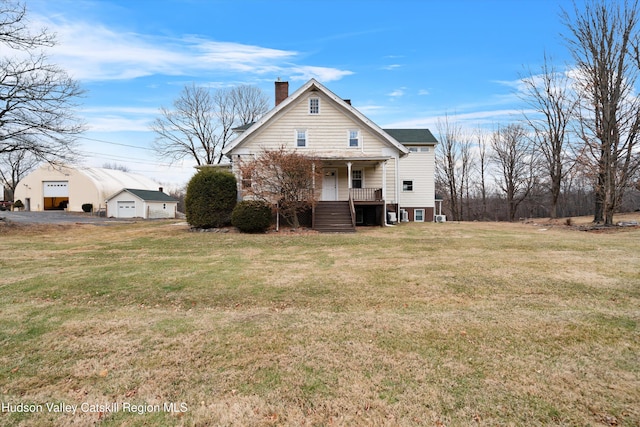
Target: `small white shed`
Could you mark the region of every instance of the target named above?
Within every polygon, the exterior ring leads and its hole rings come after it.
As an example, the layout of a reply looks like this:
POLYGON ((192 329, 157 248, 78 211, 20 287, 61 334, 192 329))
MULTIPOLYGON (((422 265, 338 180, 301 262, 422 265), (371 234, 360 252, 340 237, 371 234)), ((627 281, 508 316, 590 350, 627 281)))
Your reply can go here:
POLYGON ((142 218, 146 219, 175 218, 177 213, 177 207, 178 201, 161 191, 133 189, 125 188, 109 197, 106 201, 108 217, 123 218, 142 218))

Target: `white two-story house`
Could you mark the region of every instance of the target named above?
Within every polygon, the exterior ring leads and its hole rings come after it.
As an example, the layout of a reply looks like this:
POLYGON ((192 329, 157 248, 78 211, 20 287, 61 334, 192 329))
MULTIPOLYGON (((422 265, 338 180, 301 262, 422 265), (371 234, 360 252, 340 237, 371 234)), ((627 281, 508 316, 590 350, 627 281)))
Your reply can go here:
POLYGON ((290 96, 287 82, 275 82, 275 107, 255 123, 239 129, 240 135, 222 151, 231 160, 233 173, 241 174, 237 165, 242 160, 257 157, 265 150, 285 148, 306 153, 321 161, 322 172, 320 198, 313 212, 313 227, 321 231, 343 231, 354 230, 356 225, 382 225, 404 221, 434 221, 434 167, 435 163, 434 150, 437 141, 428 129, 382 129, 351 105, 349 100, 342 99, 312 78, 290 96), (349 226, 345 227, 345 219, 333 212, 341 209, 347 211, 349 226))

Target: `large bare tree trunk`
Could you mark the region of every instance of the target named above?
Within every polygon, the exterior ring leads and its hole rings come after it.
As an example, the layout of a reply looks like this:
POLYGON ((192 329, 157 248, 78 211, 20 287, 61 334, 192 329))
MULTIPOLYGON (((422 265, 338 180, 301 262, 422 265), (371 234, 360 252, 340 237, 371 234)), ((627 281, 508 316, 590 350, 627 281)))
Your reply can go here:
POLYGON ((591 162, 595 169, 592 174, 595 178, 595 207, 594 221, 612 225, 614 215, 630 178, 638 167, 640 158, 637 154, 637 144, 636 135, 640 121, 640 100, 635 93, 635 86, 640 68, 640 57, 639 53, 640 37, 638 30, 639 16, 638 1, 588 0, 582 11, 575 5, 575 19, 564 13, 565 24, 569 31, 568 44, 577 66, 576 78, 583 102, 580 108, 584 142, 595 161, 591 162))

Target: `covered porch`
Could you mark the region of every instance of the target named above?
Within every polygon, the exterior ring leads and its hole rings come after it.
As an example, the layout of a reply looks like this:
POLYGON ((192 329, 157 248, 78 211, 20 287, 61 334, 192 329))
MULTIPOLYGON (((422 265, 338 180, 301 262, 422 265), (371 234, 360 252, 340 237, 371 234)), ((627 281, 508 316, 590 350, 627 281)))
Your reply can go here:
POLYGON ((353 228, 363 225, 384 225, 387 196, 388 175, 391 171, 389 164, 390 157, 363 157, 361 158, 324 158, 321 165, 322 171, 320 198, 318 213, 323 218, 316 218, 316 212, 314 212, 314 229, 318 223, 328 222, 333 218, 337 221, 346 222, 347 218, 343 217, 338 221, 338 214, 328 211, 330 205, 332 209, 339 209, 340 205, 346 206, 342 209, 349 211, 349 220, 353 228))

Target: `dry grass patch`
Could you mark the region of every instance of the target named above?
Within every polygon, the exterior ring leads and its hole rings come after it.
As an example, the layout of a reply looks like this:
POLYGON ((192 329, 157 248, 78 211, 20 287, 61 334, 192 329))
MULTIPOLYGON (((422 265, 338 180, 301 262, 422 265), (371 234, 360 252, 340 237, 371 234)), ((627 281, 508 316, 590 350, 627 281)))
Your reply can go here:
POLYGON ((152 409, 167 402, 185 403, 187 412, 110 412, 0 414, 0 425, 348 425, 635 425, 640 424, 640 332, 640 258, 639 231, 610 234, 594 234, 528 224, 411 224, 385 229, 365 229, 354 235, 288 234, 247 235, 212 233, 191 233, 166 221, 101 227, 87 226, 23 235, 10 233, 2 237, 6 255, 0 261, 2 271, 10 280, 0 287, 0 401, 12 404, 58 402, 70 404, 124 402, 152 409))

